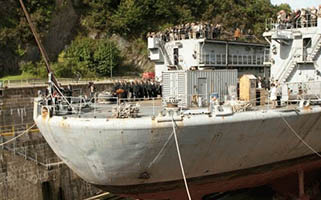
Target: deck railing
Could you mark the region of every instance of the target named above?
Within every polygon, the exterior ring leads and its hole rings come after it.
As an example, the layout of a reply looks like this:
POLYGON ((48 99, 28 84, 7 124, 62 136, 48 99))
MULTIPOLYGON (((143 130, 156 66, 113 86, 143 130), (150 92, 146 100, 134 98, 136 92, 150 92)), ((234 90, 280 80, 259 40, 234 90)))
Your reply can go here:
MULTIPOLYGON (((166 107, 177 107, 182 109, 205 108, 209 108, 211 105, 214 97, 209 94, 193 94, 189 95, 172 95, 164 98, 158 97, 135 98, 133 97, 128 98, 114 97, 107 95, 94 95, 90 98, 82 97, 66 97, 44 98, 39 102, 41 106, 47 106, 54 115, 66 116, 71 115, 77 117, 81 117, 83 116, 91 118, 114 118, 120 116, 115 116, 115 112, 127 111, 132 112, 128 110, 139 108, 138 116, 156 116, 166 107)), ((300 83, 287 83, 281 84, 278 88, 278 95, 283 103, 298 103, 303 100, 308 100, 312 102, 316 102, 321 103, 321 81, 310 81, 312 82, 300 83)), ((253 108, 259 105, 265 107, 264 109, 272 108, 270 98, 270 92, 266 89, 261 89, 256 92, 261 92, 259 97, 253 97, 253 99, 245 100, 240 99, 235 95, 231 96, 225 95, 224 98, 217 98, 217 105, 226 102, 224 103, 238 102, 242 104, 251 104, 253 108), (265 90, 262 94, 261 90, 265 90)))
POLYGON ((316 18, 307 17, 305 20, 299 19, 291 22, 287 21, 277 21, 271 18, 267 20, 266 21, 266 30, 281 29, 291 29, 304 28, 317 27, 318 25, 318 19, 316 18))
POLYGON ((228 65, 243 66, 259 66, 263 65, 264 61, 265 58, 263 54, 262 55, 258 55, 238 54, 234 54, 228 55, 228 59, 227 61, 226 54, 204 53, 205 54, 200 54, 200 64, 211 65, 225 65, 230 64, 228 65))

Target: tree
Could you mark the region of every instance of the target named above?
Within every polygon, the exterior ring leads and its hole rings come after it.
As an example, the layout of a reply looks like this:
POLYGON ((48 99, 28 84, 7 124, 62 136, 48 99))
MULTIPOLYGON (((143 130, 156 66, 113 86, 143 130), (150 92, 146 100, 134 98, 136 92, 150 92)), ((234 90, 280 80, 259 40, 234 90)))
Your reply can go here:
POLYGON ((130 36, 130 34, 136 34, 142 30, 140 28, 144 26, 144 18, 143 18, 145 10, 143 10, 141 6, 134 0, 123 0, 118 7, 118 8, 115 14, 111 16, 111 28, 112 28, 114 32, 121 33, 121 34, 126 36, 130 36))
POLYGON ((67 49, 63 52, 59 58, 59 62, 55 65, 54 69, 57 73, 57 77, 75 77, 79 75, 79 73, 82 77, 105 76, 110 76, 110 70, 120 66, 122 62, 122 59, 120 55, 120 52, 115 44, 107 39, 96 40, 88 38, 80 37, 75 39, 67 49))
POLYGON ((99 42, 99 44, 95 51, 93 56, 96 68, 96 72, 101 76, 107 76, 111 74, 113 69, 120 65, 121 65, 121 61, 120 52, 114 43, 106 40, 102 40, 104 41, 99 42))

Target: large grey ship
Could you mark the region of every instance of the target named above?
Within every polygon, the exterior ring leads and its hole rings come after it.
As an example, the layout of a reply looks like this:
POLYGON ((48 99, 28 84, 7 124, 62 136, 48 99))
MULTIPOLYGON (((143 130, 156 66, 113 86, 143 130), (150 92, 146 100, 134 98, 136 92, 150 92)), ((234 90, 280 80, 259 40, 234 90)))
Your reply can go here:
MULTIPOLYGON (((41 97, 34 100, 34 120, 46 140, 57 155, 82 178, 92 184, 111 192, 144 199, 188 199, 187 191, 193 199, 200 199, 208 193, 218 192, 264 184, 270 180, 284 175, 321 166, 321 162, 317 155, 321 150, 321 103, 321 61, 320 57, 321 41, 321 17, 317 21, 305 25, 289 26, 285 24, 270 22, 264 35, 269 45, 231 41, 226 41, 209 38, 188 38, 166 41, 158 37, 148 37, 148 46, 151 60, 156 63, 156 76, 162 84, 163 98, 148 101, 116 98, 117 104, 110 104, 104 96, 94 97, 92 101, 87 101, 79 97, 41 97), (260 97, 256 96, 258 75, 279 86, 280 106, 273 105, 265 89, 260 89, 260 97), (250 83, 242 85, 242 81, 250 83)), ((49 87, 58 90, 50 74, 49 87)))

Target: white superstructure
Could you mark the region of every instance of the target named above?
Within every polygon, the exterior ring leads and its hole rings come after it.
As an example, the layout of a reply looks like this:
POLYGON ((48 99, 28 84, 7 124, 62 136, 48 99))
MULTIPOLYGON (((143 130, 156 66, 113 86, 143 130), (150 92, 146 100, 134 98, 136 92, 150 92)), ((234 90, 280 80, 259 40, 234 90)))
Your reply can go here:
POLYGON ((286 82, 288 83, 321 81, 321 59, 319 59, 321 46, 321 18, 318 18, 318 23, 309 23, 310 25, 304 26, 298 25, 296 26, 284 24, 279 24, 271 22, 269 25, 270 30, 264 33, 264 37, 270 42, 270 59, 268 62, 271 66, 271 81, 277 81, 282 84, 286 82))
POLYGON ((196 39, 196 38, 177 40, 165 41, 161 38, 155 36, 148 38, 148 48, 150 53, 149 57, 151 61, 155 62, 155 72, 157 80, 161 80, 162 72, 175 69, 182 70, 189 70, 196 67, 199 69, 237 69, 240 76, 245 73, 251 73, 253 74, 267 77, 269 72, 268 67, 264 65, 264 60, 266 59, 268 46, 264 44, 256 43, 251 43, 236 41, 229 41, 200 38, 196 39))

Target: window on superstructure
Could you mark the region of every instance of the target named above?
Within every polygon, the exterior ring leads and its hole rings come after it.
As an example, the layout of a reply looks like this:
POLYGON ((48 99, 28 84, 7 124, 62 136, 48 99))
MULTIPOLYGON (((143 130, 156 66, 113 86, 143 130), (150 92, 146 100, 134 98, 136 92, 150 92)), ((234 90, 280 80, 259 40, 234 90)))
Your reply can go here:
POLYGON ((303 41, 303 48, 311 48, 312 44, 312 39, 310 38, 304 38, 303 41))
POLYGON ((308 56, 308 51, 307 49, 312 47, 312 43, 311 45, 312 41, 311 38, 303 38, 303 61, 306 61, 308 56))

